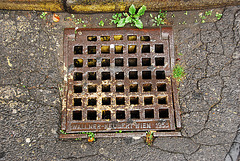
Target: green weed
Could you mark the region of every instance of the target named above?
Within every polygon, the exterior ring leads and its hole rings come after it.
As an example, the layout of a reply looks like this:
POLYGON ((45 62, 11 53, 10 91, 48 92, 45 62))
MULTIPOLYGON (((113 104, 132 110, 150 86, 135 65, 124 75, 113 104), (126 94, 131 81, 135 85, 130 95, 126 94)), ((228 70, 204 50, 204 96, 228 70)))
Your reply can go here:
MULTIPOLYGON (((160 10, 158 15, 154 17, 153 16, 151 13, 150 16, 152 18, 153 24, 152 26, 158 26, 163 25, 167 22, 164 21, 166 21, 167 11, 163 12, 160 10)), ((175 18, 175 15, 174 16, 175 18)))
POLYGON ((41 19, 46 20, 47 12, 42 12, 40 16, 40 18, 43 18, 41 19))
POLYGON ((65 131, 61 130, 60 129, 60 133, 63 134, 67 134, 65 131))
POLYGON ((114 14, 112 17, 113 19, 111 21, 112 23, 117 24, 117 27, 124 27, 127 23, 131 24, 131 26, 134 26, 140 29, 144 28, 143 27, 143 24, 141 20, 140 19, 139 20, 140 16, 144 15, 144 14, 146 10, 146 6, 143 5, 138 11, 136 14, 136 9, 134 5, 132 4, 129 9, 129 14, 127 13, 122 13, 124 14, 118 13, 114 14), (123 19, 122 16, 125 16, 123 19))
POLYGON ((174 78, 179 82, 183 79, 185 75, 184 68, 178 64, 177 63, 173 69, 173 78, 174 78))
POLYGON ((217 18, 217 20, 220 20, 222 16, 222 14, 217 12, 216 11, 216 15, 215 15, 217 18))
POLYGON ((104 22, 102 20, 99 22, 99 26, 104 26, 104 22))

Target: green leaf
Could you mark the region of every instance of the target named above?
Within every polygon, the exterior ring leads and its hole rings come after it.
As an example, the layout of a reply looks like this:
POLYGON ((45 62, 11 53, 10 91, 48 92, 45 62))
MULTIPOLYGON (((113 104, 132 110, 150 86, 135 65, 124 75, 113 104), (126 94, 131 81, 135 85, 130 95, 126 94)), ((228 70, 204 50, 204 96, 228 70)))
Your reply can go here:
POLYGON ((127 18, 126 16, 125 23, 128 24, 126 23, 131 23, 132 19, 129 15, 127 18))
POLYGON ((132 4, 129 9, 129 13, 133 15, 134 13, 135 15, 136 10, 135 6, 132 4))
POLYGON ((119 12, 118 17, 121 17, 122 15, 122 13, 120 13, 119 12))
POLYGON ((135 26, 140 29, 144 28, 143 27, 143 24, 141 20, 139 19, 135 21, 135 26))
POLYGON ((138 16, 137 14, 133 16, 135 19, 139 19, 139 14, 138 16))
POLYGON ((144 4, 138 11, 137 15, 141 16, 144 15, 144 14, 146 10, 146 6, 144 4))
POLYGON ((150 17, 153 18, 153 16, 154 15, 150 14, 150 17))
POLYGON ((125 22, 125 18, 122 19, 118 22, 117 27, 124 27, 126 23, 125 22))

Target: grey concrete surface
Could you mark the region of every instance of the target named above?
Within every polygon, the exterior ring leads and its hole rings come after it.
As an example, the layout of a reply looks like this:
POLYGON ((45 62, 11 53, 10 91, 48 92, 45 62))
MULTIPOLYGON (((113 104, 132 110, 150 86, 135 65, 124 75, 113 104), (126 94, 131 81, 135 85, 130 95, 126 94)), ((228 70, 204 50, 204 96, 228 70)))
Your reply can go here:
MULTIPOLYGON (((168 12, 168 24, 173 24, 176 57, 179 63, 184 66, 187 75, 179 87, 182 127, 181 132, 183 137, 160 137, 155 139, 153 146, 147 146, 143 139, 123 138, 110 138, 98 139, 92 143, 88 143, 85 139, 76 141, 72 139, 66 140, 59 140, 61 108, 61 88, 63 81, 63 29, 67 27, 77 27, 73 23, 63 20, 70 14, 64 13, 59 13, 61 21, 57 23, 52 22, 50 12, 46 21, 40 18, 40 12, 14 11, 0 11, 0 60, 1 64, 0 75, 0 160, 66 160, 70 161, 81 160, 122 160, 163 160, 176 161, 185 160, 194 161, 198 160, 213 161, 220 160, 235 161, 239 159, 239 150, 240 140, 239 125, 240 121, 239 112, 240 41, 240 6, 213 9, 213 15, 206 18, 206 23, 200 23, 199 15, 205 11, 189 11, 187 15, 182 12, 168 12), (218 21, 215 16, 216 12, 223 12, 222 18, 218 21)), ((101 19, 105 21, 105 27, 115 27, 108 24, 105 18, 109 19, 112 14, 84 14, 76 16, 82 17, 87 27, 99 27, 98 23, 101 19)), ((144 26, 152 26, 148 12, 143 18, 144 26)), ((79 24, 80 29, 84 24, 79 24)))

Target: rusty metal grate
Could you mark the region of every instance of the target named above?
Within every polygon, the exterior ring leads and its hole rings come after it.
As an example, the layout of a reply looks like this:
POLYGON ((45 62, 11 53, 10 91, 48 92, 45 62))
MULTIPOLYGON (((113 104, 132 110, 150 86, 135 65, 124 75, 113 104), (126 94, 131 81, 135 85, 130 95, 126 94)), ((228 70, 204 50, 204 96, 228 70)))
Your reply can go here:
POLYGON ((164 28, 144 29, 84 29, 78 30, 76 34, 74 29, 65 29, 64 36, 65 89, 65 97, 63 101, 62 120, 62 129, 69 133, 76 133, 84 131, 99 132, 104 132, 107 136, 111 136, 105 132, 125 131, 146 131, 153 130, 158 131, 161 136, 161 131, 165 131, 165 135, 175 135, 174 131, 180 127, 179 111, 175 81, 171 79, 172 68, 174 64, 173 39, 172 29, 169 26, 164 28))

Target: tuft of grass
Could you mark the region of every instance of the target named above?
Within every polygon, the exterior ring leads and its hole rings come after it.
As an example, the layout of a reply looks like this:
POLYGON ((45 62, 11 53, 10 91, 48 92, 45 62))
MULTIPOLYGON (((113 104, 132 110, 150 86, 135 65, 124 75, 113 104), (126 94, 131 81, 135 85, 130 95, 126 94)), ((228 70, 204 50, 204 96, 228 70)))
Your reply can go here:
POLYGON ((177 63, 173 69, 173 78, 174 78, 179 82, 184 78, 186 74, 185 75, 184 68, 178 64, 177 63))

